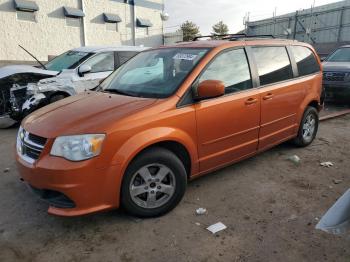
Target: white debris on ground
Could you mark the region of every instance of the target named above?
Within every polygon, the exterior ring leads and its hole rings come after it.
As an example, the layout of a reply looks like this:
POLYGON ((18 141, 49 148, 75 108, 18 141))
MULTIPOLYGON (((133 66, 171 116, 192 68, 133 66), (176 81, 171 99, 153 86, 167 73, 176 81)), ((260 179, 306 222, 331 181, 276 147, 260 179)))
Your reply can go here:
POLYGON ((196 214, 198 215, 202 215, 206 213, 208 211, 204 208, 200 208, 196 209, 196 214))
POLYGON ((342 181, 343 180, 337 179, 333 179, 333 183, 336 184, 340 184, 342 181))
POLYGON ((5 173, 8 173, 10 170, 10 168, 6 168, 2 171, 5 173))
POLYGON ((198 222, 194 223, 198 226, 202 225, 198 222))
POLYGON ((227 228, 222 222, 218 222, 218 223, 212 225, 207 228, 207 230, 213 233, 214 234, 218 232, 226 229, 227 228))
POLYGON ((324 167, 327 167, 328 168, 333 166, 334 164, 332 162, 326 161, 328 162, 321 162, 320 165, 324 167))
POLYGON ((295 155, 288 157, 288 160, 292 162, 297 165, 298 164, 299 164, 301 160, 299 156, 295 155))

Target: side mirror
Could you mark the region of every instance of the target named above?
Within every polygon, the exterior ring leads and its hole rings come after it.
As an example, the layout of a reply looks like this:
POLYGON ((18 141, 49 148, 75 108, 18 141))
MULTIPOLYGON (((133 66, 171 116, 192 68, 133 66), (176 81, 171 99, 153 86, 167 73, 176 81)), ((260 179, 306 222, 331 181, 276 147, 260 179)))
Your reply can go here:
POLYGON ((223 82, 218 80, 206 80, 198 84, 197 91, 196 99, 200 100, 209 98, 213 98, 221 96, 225 94, 225 86, 223 82))
POLYGON ((85 74, 90 72, 92 70, 91 66, 87 65, 84 65, 80 66, 78 70, 79 76, 81 76, 81 77, 85 75, 85 74))

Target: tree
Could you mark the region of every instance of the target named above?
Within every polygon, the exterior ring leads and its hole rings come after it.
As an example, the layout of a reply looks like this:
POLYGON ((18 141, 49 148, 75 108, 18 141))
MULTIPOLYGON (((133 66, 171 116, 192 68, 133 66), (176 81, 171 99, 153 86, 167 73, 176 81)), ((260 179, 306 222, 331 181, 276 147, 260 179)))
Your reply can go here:
POLYGON ((194 23, 190 21, 186 21, 181 25, 181 29, 183 33, 183 40, 186 41, 190 41, 194 39, 195 37, 199 35, 199 27, 194 23))
POLYGON ((211 33, 214 35, 221 35, 228 34, 229 30, 228 26, 227 25, 222 22, 224 21, 219 21, 219 22, 212 27, 212 28, 214 32, 211 33))

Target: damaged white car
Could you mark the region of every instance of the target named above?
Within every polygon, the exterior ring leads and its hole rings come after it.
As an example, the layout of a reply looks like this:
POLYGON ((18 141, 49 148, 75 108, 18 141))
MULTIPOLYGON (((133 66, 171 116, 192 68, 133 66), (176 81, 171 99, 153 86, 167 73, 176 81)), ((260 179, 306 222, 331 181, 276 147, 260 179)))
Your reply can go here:
MULTIPOLYGON (((0 95, 0 127, 6 127, 22 119, 28 114, 41 107, 69 96, 88 90, 95 88, 100 82, 122 64, 138 53, 146 49, 145 47, 125 46, 98 46, 96 47, 82 47, 71 50, 57 57, 49 62, 44 66, 47 70, 40 69, 32 67, 34 72, 29 73, 29 77, 24 74, 13 74, 8 79, 6 85, 1 85, 1 78, 0 83, 1 92, 0 95), (26 76, 26 81, 19 81, 26 76), (46 75, 40 71, 50 72, 46 75), (39 70, 41 73, 35 72, 39 70)), ((0 69, 0 79, 1 77, 1 70, 12 68, 15 70, 15 66, 10 67, 5 67, 0 69)))

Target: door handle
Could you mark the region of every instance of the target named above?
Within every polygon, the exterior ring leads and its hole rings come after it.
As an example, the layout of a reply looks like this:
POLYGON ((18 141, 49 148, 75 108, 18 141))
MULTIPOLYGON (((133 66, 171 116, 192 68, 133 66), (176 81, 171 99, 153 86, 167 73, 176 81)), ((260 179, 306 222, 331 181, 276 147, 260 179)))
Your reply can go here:
POLYGON ((272 93, 268 93, 267 95, 263 97, 263 100, 268 100, 272 98, 273 96, 273 94, 272 93))
POLYGON ((250 98, 246 100, 245 103, 247 105, 249 105, 257 103, 259 101, 255 98, 250 98))

